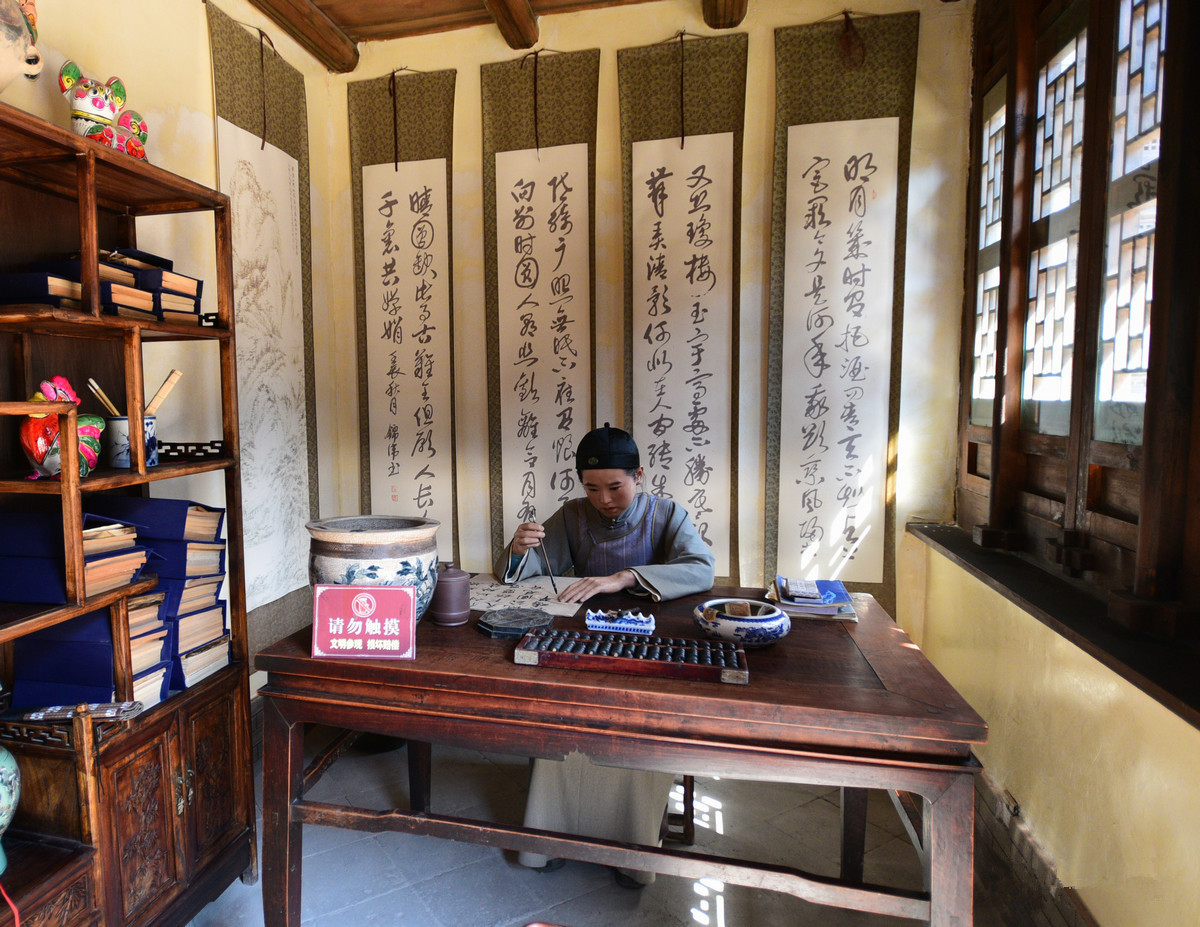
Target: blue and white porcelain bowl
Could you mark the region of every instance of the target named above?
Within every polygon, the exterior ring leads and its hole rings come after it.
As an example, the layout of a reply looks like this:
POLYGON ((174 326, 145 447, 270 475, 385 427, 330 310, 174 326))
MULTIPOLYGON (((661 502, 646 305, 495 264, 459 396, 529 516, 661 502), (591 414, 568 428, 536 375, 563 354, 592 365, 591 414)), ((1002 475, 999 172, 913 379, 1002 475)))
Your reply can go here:
POLYGON ((694 609, 694 621, 708 636, 737 643, 747 648, 763 647, 774 643, 788 634, 791 628, 790 617, 776 606, 766 602, 736 598, 720 598, 706 601, 694 609), (746 611, 746 615, 730 614, 730 612, 746 611))
POLYGON ((364 515, 333 517, 307 523, 306 527, 310 534, 309 579, 314 584, 396 586, 415 586, 417 621, 423 616, 430 603, 437 578, 438 555, 435 535, 440 523, 435 520, 417 517, 364 515))

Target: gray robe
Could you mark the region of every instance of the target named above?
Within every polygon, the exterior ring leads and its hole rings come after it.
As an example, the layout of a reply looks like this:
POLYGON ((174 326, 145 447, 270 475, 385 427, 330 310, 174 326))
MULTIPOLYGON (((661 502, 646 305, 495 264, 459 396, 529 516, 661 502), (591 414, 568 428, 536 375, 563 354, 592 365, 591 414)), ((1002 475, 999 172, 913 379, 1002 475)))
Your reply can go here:
MULTIPOLYGON (((660 499, 654 507, 649 496, 641 493, 618 519, 609 522, 585 498, 570 501, 545 522, 545 537, 540 548, 529 549, 521 559, 511 557, 511 543, 494 566, 496 576, 507 583, 546 573, 547 560, 555 575, 584 576, 589 557, 604 564, 606 575, 630 568, 639 582, 631 591, 659 601, 710 589, 714 579, 714 557, 682 507, 669 499, 660 499), (652 563, 626 562, 623 557, 640 560, 625 541, 637 536, 652 507, 653 523, 648 527, 652 563), (612 557, 595 549, 608 544, 612 557)), ((595 765, 583 754, 573 753, 561 761, 534 759, 524 820, 525 826, 648 845, 659 845, 662 819, 674 777, 670 774, 595 765)), ((524 852, 519 855, 520 864, 539 868, 549 862, 545 856, 524 852)), ((654 874, 625 870, 627 875, 645 884, 654 880, 654 874)))
MULTIPOLYGON (((584 576, 585 565, 596 546, 618 543, 637 529, 648 514, 650 497, 639 493, 627 510, 614 521, 607 520, 585 499, 570 500, 544 523, 545 537, 540 548, 530 548, 516 563, 511 556, 511 541, 495 564, 495 575, 507 584, 547 573, 547 559, 554 574, 584 576)), ((685 510, 672 499, 658 499, 649 533, 653 546, 652 562, 644 563, 615 561, 606 576, 627 568, 636 574, 639 583, 631 591, 637 594, 647 595, 654 601, 667 600, 711 588, 714 580, 714 556, 692 524, 685 510)))

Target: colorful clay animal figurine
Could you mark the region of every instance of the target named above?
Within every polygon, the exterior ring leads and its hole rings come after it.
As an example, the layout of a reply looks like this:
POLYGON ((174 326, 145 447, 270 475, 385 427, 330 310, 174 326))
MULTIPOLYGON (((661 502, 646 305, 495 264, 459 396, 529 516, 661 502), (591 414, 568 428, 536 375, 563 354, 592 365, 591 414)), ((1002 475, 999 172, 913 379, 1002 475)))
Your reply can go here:
POLYGON ((0 0, 0 93, 20 74, 31 80, 39 75, 43 66, 43 59, 35 44, 37 40, 35 0, 0 0))
MULTIPOLYGON (((61 470, 58 415, 31 413, 21 422, 19 436, 22 449, 35 471, 28 479, 58 476, 61 470)), ((77 415, 79 477, 86 477, 96 465, 100 449, 100 436, 105 426, 104 418, 91 414, 77 415)), ((66 378, 60 375, 40 383, 40 390, 30 398, 30 402, 72 402, 78 405, 80 400, 66 378)))
POLYGON ((137 111, 125 108, 127 97, 125 86, 119 78, 111 77, 106 83, 84 76, 76 63, 68 58, 59 71, 59 85, 71 108, 72 129, 77 133, 119 150, 135 158, 146 159, 145 145, 148 135, 148 128, 144 119, 137 111))

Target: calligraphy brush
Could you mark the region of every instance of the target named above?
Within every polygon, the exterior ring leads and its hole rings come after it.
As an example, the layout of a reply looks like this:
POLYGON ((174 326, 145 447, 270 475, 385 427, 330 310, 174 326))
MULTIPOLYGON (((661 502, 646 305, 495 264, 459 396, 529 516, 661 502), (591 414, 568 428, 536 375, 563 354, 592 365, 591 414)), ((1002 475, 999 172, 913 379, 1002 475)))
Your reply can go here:
POLYGON ((539 544, 538 548, 541 553, 544 562, 551 582, 552 588, 556 597, 558 596, 558 592, 552 568, 543 546, 539 544))

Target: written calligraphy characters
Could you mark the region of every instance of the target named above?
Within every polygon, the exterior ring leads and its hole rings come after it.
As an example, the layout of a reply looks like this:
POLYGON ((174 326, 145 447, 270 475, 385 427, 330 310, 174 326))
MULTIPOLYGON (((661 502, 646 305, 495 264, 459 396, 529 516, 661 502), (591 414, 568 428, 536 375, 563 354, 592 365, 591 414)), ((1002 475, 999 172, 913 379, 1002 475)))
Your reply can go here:
POLYGON ((633 145, 632 287, 633 427, 644 452, 652 492, 683 504, 716 559, 716 575, 728 575, 730 564, 733 330, 733 134, 688 137, 682 149, 678 138, 640 142, 633 145))
POLYGON ((580 494, 575 469, 575 438, 590 428, 591 391, 590 276, 590 229, 587 144, 578 144, 500 153, 496 155, 496 211, 502 476, 505 525, 545 519, 563 503, 580 494))
POLYGON ((783 369, 781 401, 778 563, 790 573, 808 578, 872 582, 882 581, 888 434, 898 134, 897 118, 792 126, 788 133, 787 223, 786 228, 783 369))
POLYGON ((371 487, 372 513, 414 515, 454 525, 451 395, 452 353, 450 334, 450 291, 446 159, 368 165, 363 168, 363 217, 371 487))

